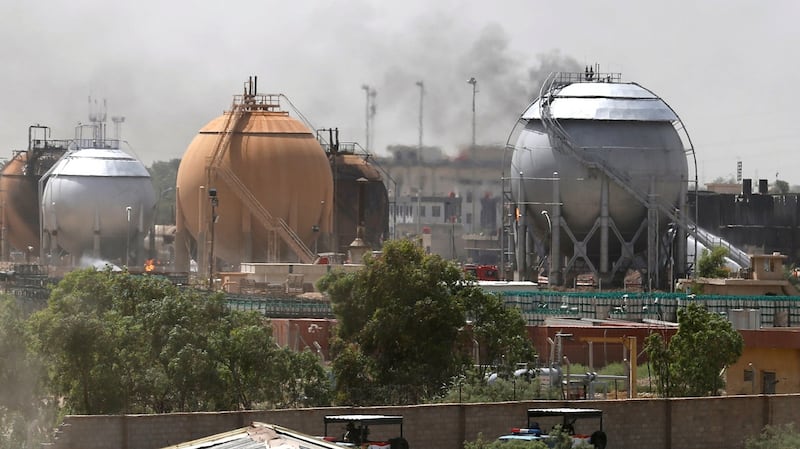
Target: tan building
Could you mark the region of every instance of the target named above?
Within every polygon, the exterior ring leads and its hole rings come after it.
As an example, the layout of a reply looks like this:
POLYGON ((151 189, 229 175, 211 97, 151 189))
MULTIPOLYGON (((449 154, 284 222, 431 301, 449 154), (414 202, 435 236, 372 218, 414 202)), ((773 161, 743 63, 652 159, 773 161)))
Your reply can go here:
POLYGON ((750 269, 737 278, 704 278, 679 280, 676 289, 682 291, 686 291, 694 284, 700 285, 703 294, 710 295, 741 296, 763 296, 767 295, 784 296, 795 296, 800 295, 797 290, 784 276, 784 266, 787 256, 778 253, 768 254, 758 254, 750 255, 750 269))
POLYGON ((736 363, 729 367, 726 373, 726 391, 728 395, 747 394, 777 394, 796 393, 800 392, 800 328, 771 328, 756 330, 739 330, 744 340, 744 347, 742 355, 736 363))

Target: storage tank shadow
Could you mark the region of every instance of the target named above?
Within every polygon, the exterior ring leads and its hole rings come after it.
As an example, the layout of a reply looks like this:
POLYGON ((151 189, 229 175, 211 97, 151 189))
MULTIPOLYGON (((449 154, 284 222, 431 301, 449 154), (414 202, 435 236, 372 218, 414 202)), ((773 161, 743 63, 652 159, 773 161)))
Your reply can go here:
POLYGON ((514 209, 507 214, 512 217, 510 242, 514 247, 514 264, 518 277, 535 280, 540 271, 552 285, 571 285, 578 274, 591 273, 602 286, 620 285, 628 269, 639 270, 650 287, 669 285, 669 279, 685 272, 685 263, 670 263, 686 260, 686 227, 683 217, 687 198, 689 158, 694 158, 694 151, 677 114, 658 96, 638 84, 623 82, 619 73, 599 73, 599 68, 583 73, 553 73, 543 85, 540 96, 525 110, 509 139, 510 156, 509 176, 504 176, 505 190, 510 191, 514 209), (679 226, 678 238, 669 231, 675 220, 679 226))
POLYGON ((199 272, 208 273, 211 268, 238 270, 240 262, 311 262, 316 258, 312 247, 331 236, 333 181, 326 155, 310 128, 281 109, 281 95, 257 94, 257 81, 252 77, 245 85, 244 95, 235 95, 231 108, 202 127, 185 151, 177 173, 176 215, 176 271, 188 271, 190 258, 196 260, 199 272), (212 189, 216 191, 215 205, 208 194, 212 189))
POLYGON ((389 238, 389 204, 388 193, 380 167, 369 161, 370 154, 355 142, 338 142, 338 137, 332 133, 328 133, 327 138, 325 132, 334 130, 320 130, 319 137, 330 161, 335 184, 335 216, 336 242, 338 242, 338 252, 347 254, 347 247, 357 238, 357 229, 360 224, 363 228, 363 235, 359 236, 365 245, 376 250, 381 248, 384 239, 389 238), (363 223, 359 223, 359 213, 362 217, 363 223))
POLYGON ((31 258, 38 257, 40 253, 40 215, 38 195, 38 183, 41 178, 67 151, 70 141, 50 139, 50 127, 32 124, 29 129, 27 150, 15 152, 0 172, 0 204, 2 208, 2 239, 0 243, 3 260, 11 260, 11 252, 24 256, 26 262, 31 262, 31 258))
POLYGON ((73 141, 74 146, 40 179, 43 257, 49 264, 62 265, 90 265, 99 260, 132 267, 140 267, 145 260, 144 237, 151 224, 155 203, 155 194, 148 171, 139 160, 119 148, 119 140, 104 139, 101 129, 95 137, 86 139, 80 137, 73 141))

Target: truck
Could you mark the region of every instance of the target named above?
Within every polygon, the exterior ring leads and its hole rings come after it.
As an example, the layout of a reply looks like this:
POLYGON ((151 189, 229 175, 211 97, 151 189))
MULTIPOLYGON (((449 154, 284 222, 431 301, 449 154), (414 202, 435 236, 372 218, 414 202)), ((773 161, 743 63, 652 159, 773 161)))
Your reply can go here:
POLYGON ((470 276, 475 279, 481 281, 499 281, 499 272, 496 265, 463 264, 463 270, 466 276, 470 276))

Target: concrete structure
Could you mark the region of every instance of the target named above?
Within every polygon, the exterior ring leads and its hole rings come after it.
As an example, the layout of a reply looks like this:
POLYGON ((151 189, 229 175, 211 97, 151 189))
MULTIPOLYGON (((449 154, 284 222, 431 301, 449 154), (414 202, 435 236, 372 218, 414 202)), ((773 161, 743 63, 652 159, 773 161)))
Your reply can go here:
POLYGON ((332 270, 341 270, 347 272, 359 271, 364 265, 344 264, 298 264, 276 263, 242 263, 238 272, 221 272, 217 274, 220 283, 219 287, 224 291, 231 293, 265 293, 269 291, 284 291, 290 278, 296 283, 300 282, 301 289, 300 293, 314 291, 316 283, 319 279, 332 270), (244 291, 243 288, 251 291, 244 291))
POLYGON ((750 268, 745 272, 742 277, 683 279, 679 280, 676 287, 677 291, 688 291, 693 287, 697 287, 704 295, 747 296, 799 296, 800 292, 785 278, 784 269, 784 263, 788 257, 777 253, 771 254, 760 254, 750 255, 750 268))
POLYGON ((503 148, 499 146, 475 146, 474 151, 465 148, 456 156, 448 157, 437 147, 423 147, 421 161, 417 155, 420 149, 416 146, 397 146, 387 148, 393 157, 378 159, 379 163, 389 174, 394 183, 386 185, 394 202, 390 210, 390 222, 396 221, 397 226, 395 234, 398 238, 418 236, 427 228, 431 236, 431 251, 446 258, 453 257, 464 262, 495 264, 499 263, 499 229, 501 222, 501 205, 503 148))
POLYGON ((585 406, 604 410, 604 429, 608 435, 609 447, 616 449, 685 449, 718 448, 743 449, 745 439, 758 435, 765 425, 781 425, 800 421, 800 395, 749 395, 732 397, 583 401, 524 401, 477 404, 442 404, 399 407, 371 407, 359 408, 341 407, 292 410, 247 411, 212 413, 178 413, 158 415, 66 416, 50 449, 155 449, 242 428, 253 422, 272 423, 311 435, 321 435, 324 429, 323 419, 325 415, 355 413, 400 415, 404 417, 404 435, 413 449, 462 449, 464 441, 474 441, 481 433, 484 439, 491 440, 525 423, 527 408, 585 406))

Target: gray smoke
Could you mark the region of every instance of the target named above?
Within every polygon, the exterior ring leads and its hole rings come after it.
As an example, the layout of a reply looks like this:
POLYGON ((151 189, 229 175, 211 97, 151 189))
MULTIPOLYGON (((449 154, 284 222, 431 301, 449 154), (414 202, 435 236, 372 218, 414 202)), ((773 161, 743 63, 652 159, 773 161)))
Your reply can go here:
POLYGON ((341 140, 365 143, 365 101, 362 83, 377 90, 373 150, 382 155, 389 144, 416 144, 419 136, 419 88, 414 84, 421 80, 425 84, 423 135, 424 145, 439 145, 450 154, 471 141, 472 87, 465 82, 472 76, 478 80, 476 103, 477 144, 504 143, 517 118, 536 93, 541 76, 550 71, 578 67, 574 60, 531 43, 511 42, 503 25, 482 20, 476 25, 453 10, 470 6, 457 2, 392 8, 389 14, 382 4, 357 0, 345 4, 316 2, 290 7, 272 2, 236 1, 223 5, 211 2, 188 6, 178 2, 103 2, 88 0, 45 7, 34 3, 9 4, 2 11, 6 26, 0 27, 0 37, 8 44, 0 47, 4 68, 0 75, 0 106, 5 126, 0 131, 1 158, 27 146, 27 127, 35 122, 53 127, 52 138, 70 138, 78 122, 87 122, 87 96, 108 100, 109 135, 113 132, 111 116, 125 116, 121 134, 145 164, 181 157, 198 130, 229 107, 232 95, 240 93, 248 75, 259 75, 259 93, 285 93, 315 128, 339 127, 341 140))

